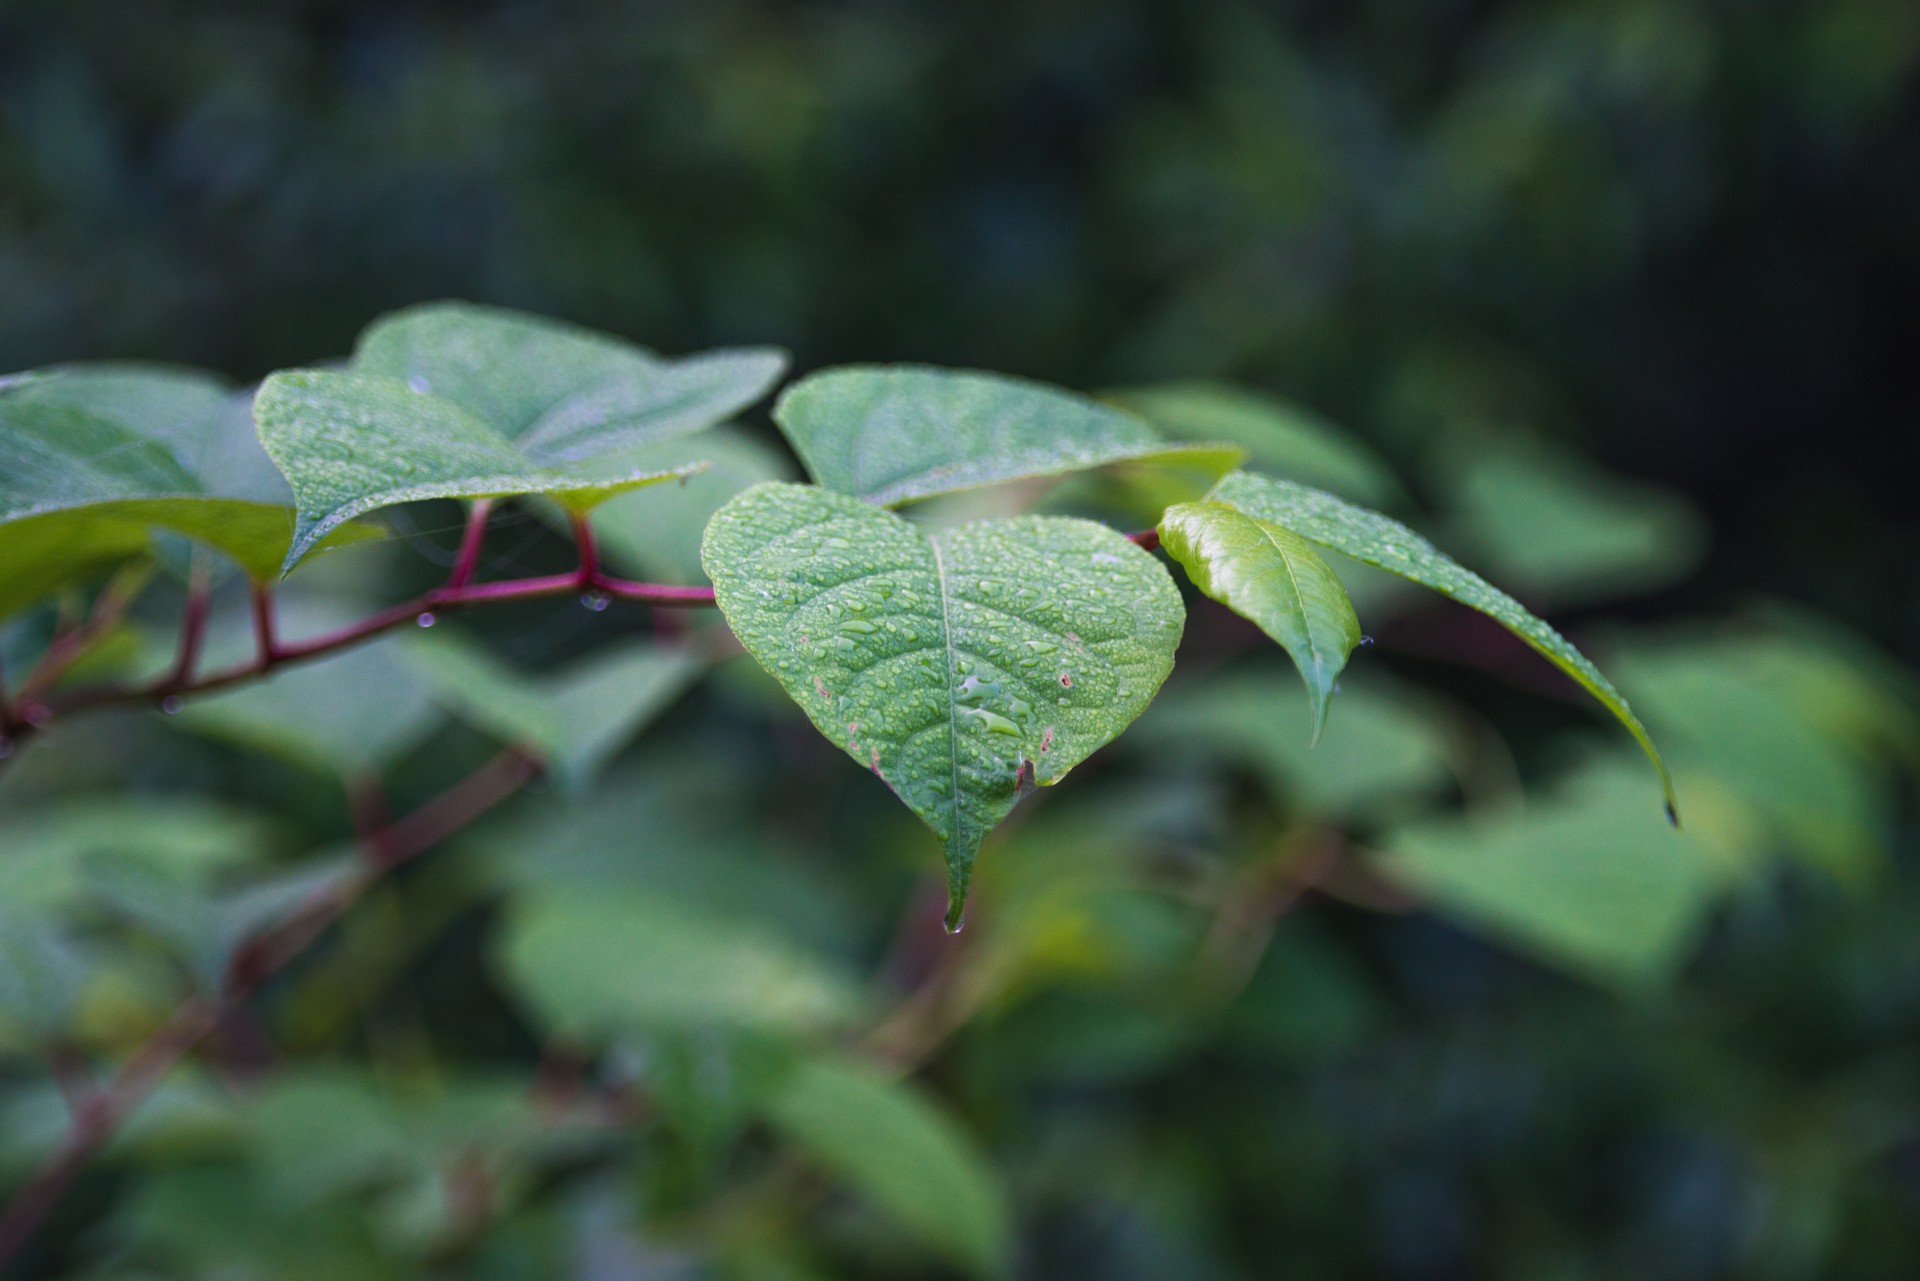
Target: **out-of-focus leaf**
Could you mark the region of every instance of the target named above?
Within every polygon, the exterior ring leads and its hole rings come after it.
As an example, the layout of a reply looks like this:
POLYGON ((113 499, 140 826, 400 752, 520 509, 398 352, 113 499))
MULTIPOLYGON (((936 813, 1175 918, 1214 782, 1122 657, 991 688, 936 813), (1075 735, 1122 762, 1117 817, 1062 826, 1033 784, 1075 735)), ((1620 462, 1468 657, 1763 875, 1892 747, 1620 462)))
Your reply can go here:
POLYGON ((1404 497, 1399 481, 1381 460, 1348 433, 1294 403, 1225 384, 1191 381, 1127 388, 1106 393, 1102 397, 1140 415, 1168 436, 1182 440, 1225 441, 1245 448, 1251 466, 1370 504, 1390 504, 1404 497))
POLYGON ((935 833, 947 851, 952 925, 958 924, 979 843, 1021 798, 1023 782, 1050 785, 1139 716, 1171 668, 1183 621, 1183 604, 1166 570, 1126 538, 1094 522, 1038 517, 973 524, 929 534, 881 508, 816 488, 771 482, 750 489, 724 507, 709 526, 703 555, 720 607, 741 643, 782 684, 821 732, 881 778, 935 833))
POLYGON ((823 963, 759 929, 702 913, 674 901, 636 893, 563 891, 539 895, 514 905, 499 955, 505 975, 545 1022, 567 1036, 596 1039, 648 1028, 718 1027, 802 1030, 843 1024, 856 1014, 860 1003, 849 984, 823 963))
MULTIPOLYGON (((12 391, 0 390, 0 613, 11 612, 61 584, 147 552, 149 528, 167 529, 218 549, 258 580, 269 577, 284 556, 291 533, 291 513, 283 507, 210 495, 164 444, 122 423, 57 400, 33 398, 39 379, 12 391)), ((331 542, 347 542, 370 536, 373 531, 352 527, 339 530, 331 542)))
POLYGON ((1451 760, 1463 751, 1416 693, 1357 680, 1346 681, 1339 716, 1332 718, 1318 746, 1308 747, 1309 715, 1282 668, 1249 665, 1173 690, 1145 715, 1131 739, 1163 763, 1229 760, 1256 769, 1281 802, 1327 818, 1376 818, 1420 806, 1452 777, 1451 760))
POLYGON ((93 889, 96 902, 173 951, 208 991, 218 990, 230 962, 242 944, 332 890, 356 871, 356 852, 345 850, 313 858, 295 870, 213 893, 142 872, 118 869, 95 876, 93 889))
POLYGON ((1792 853, 1850 882, 1861 883, 1877 870, 1882 839, 1891 821, 1890 803, 1873 762, 1822 728, 1819 715, 1802 700, 1813 671, 1781 653, 1776 640, 1735 636, 1622 645, 1617 663, 1683 766, 1712 774, 1768 819, 1792 853))
POLYGON ((292 1281, 335 1281, 348 1276, 360 1281, 402 1281, 419 1276, 418 1269, 377 1238, 366 1215, 342 1203, 306 1208, 290 1206, 251 1169, 238 1165, 200 1163, 152 1171, 136 1184, 117 1224, 120 1235, 144 1256, 174 1261, 190 1276, 269 1276, 292 1281))
POLYGON ((419 671, 436 698, 450 711, 510 743, 533 749, 564 788, 576 793, 585 791, 608 760, 638 731, 683 692, 703 667, 700 659, 685 649, 642 640, 608 648, 550 676, 532 677, 514 671, 477 646, 444 630, 411 639, 402 655, 419 671))
MULTIPOLYGON (((401 660, 393 637, 345 650, 320 661, 287 667, 262 680, 191 700, 174 720, 183 728, 278 755, 317 770, 347 776, 371 773, 421 743, 441 714, 417 672, 401 660)), ((281 606, 280 631, 286 637, 306 636, 342 621, 344 612, 330 603, 289 601, 281 606)), ((220 653, 243 653, 246 641, 232 619, 227 622, 218 652, 210 640, 208 665, 216 663, 220 653)))
POLYGON ((35 1042, 57 1035, 68 1027, 89 981, 96 962, 58 923, 17 910, 10 901, 0 901, 0 1042, 17 1039, 35 1042))
POLYGON ((1259 518, 1281 525, 1310 541, 1423 584, 1498 621, 1581 685, 1626 727, 1659 771, 1669 816, 1675 817, 1676 805, 1670 773, 1645 728, 1613 685, 1564 637, 1509 596, 1461 566, 1403 524, 1320 491, 1243 471, 1228 476, 1212 491, 1213 498, 1259 518))
POLYGON ((198 883, 259 858, 275 844, 272 826, 264 817, 193 796, 126 796, 94 796, 6 817, 0 824, 0 903, 39 910, 71 906, 83 898, 87 874, 104 866, 140 867, 180 883, 198 883))
POLYGON ((593 511, 592 523, 604 555, 613 564, 652 581, 692 585, 706 581, 700 560, 701 537, 712 514, 739 492, 761 481, 793 479, 792 465, 781 451, 738 428, 723 426, 702 435, 698 442, 673 442, 636 455, 641 461, 662 464, 699 460, 707 464, 704 470, 683 478, 678 484, 652 486, 610 500, 593 511))
POLYGON ((783 1134, 930 1245, 982 1277, 1003 1273, 1011 1245, 1010 1211, 988 1163, 957 1123, 914 1087, 845 1060, 818 1058, 803 1061, 766 1104, 769 1121, 783 1134))
POLYGON ((1479 440, 1451 466, 1451 507, 1464 541, 1484 558, 1491 571, 1535 600, 1563 603, 1596 600, 1664 586, 1683 577, 1698 564, 1705 549, 1705 526, 1699 514, 1677 494, 1625 482, 1539 448, 1479 440))
POLYGON ((818 484, 887 507, 945 493, 1026 478, 1063 475, 1118 462, 1156 461, 1209 467, 1217 474, 1236 466, 1245 452, 1232 445, 1172 445, 1159 438, 1144 420, 1058 388, 998 375, 912 366, 844 366, 809 375, 784 392, 773 411, 775 419, 818 484))
POLYGON ((700 914, 762 924, 773 932, 830 950, 844 949, 855 930, 851 907, 835 881, 799 858, 791 834, 765 826, 755 813, 753 780, 715 772, 705 756, 673 743, 613 773, 587 795, 572 801, 532 800, 473 834, 468 842, 480 852, 490 876, 515 893, 561 888, 587 895, 636 893, 686 904, 700 914))
POLYGON ((1307 687, 1310 713, 1310 743, 1318 742, 1339 675, 1362 636, 1354 608, 1338 578, 1309 542, 1278 525, 1252 517, 1219 502, 1184 503, 1168 509, 1158 525, 1163 546, 1202 591, 1253 621, 1288 652, 1307 687))
POLYGON ((1383 840, 1382 866, 1452 915, 1554 965, 1614 986, 1634 987, 1668 978, 1685 960, 1724 881, 1719 856, 1635 801, 1633 779, 1619 768, 1598 768, 1564 781, 1552 795, 1530 798, 1524 807, 1496 815, 1435 820, 1397 830, 1383 840))

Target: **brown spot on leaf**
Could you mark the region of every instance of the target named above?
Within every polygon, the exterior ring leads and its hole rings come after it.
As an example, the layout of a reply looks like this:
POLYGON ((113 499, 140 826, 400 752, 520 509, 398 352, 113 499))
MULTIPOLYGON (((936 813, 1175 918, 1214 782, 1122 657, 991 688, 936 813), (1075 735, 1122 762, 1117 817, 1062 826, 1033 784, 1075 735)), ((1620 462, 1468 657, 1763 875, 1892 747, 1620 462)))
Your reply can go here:
POLYGON ((819 697, 830 702, 832 701, 832 695, 827 689, 819 675, 813 676, 813 683, 819 697))
POLYGON ((1060 685, 1064 688, 1071 688, 1073 684, 1071 674, 1067 672, 1061 672, 1058 677, 1060 685))
POLYGON ((1045 753, 1050 751, 1055 735, 1055 727, 1050 725, 1045 728, 1039 748, 1040 752, 1045 753))

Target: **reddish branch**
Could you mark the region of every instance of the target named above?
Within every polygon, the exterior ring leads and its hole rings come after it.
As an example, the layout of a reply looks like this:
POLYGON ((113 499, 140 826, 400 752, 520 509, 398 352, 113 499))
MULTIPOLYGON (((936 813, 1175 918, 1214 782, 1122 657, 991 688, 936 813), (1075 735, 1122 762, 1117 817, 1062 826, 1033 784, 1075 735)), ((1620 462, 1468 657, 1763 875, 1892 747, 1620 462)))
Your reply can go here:
POLYGON ((205 593, 191 591, 183 618, 179 656, 169 673, 147 684, 86 689, 55 704, 44 699, 70 664, 111 629, 128 602, 110 587, 90 619, 58 640, 23 686, 11 712, 0 709, 0 735, 19 736, 69 714, 107 706, 161 703, 258 679, 284 666, 328 655, 427 616, 477 605, 587 593, 668 608, 713 606, 713 589, 637 582, 607 574, 599 564, 590 529, 583 518, 574 522, 582 559, 578 568, 567 573, 482 583, 473 583, 491 507, 484 501, 474 504, 453 571, 444 585, 344 627, 297 641, 285 641, 277 634, 270 588, 255 587, 252 604, 257 645, 253 658, 198 677, 194 673, 205 624, 205 593))
POLYGON ((197 995, 188 999, 141 1045, 106 1086, 75 1099, 74 1121, 65 1141, 16 1192, 0 1216, 0 1268, 4 1268, 61 1200, 67 1189, 124 1122, 152 1093, 169 1071, 271 977, 302 953, 381 876, 432 848, 512 795, 538 772, 538 763, 520 750, 509 750, 411 813, 368 834, 361 841, 361 862, 354 873, 332 884, 241 947, 230 960, 222 992, 212 997, 197 995))

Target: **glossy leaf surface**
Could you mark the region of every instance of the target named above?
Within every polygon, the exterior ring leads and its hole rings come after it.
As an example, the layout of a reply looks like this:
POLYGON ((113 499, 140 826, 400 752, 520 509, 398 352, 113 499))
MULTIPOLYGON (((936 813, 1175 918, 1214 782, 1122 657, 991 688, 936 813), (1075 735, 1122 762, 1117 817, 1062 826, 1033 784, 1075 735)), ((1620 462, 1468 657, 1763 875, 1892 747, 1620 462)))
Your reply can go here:
POLYGON ((1163 547, 1184 568, 1200 590, 1254 622, 1289 653, 1307 686, 1310 710, 1310 742, 1318 742, 1340 672, 1362 637, 1352 603, 1334 572, 1308 542, 1282 526, 1250 516, 1218 501, 1178 504, 1165 512, 1159 527, 1163 547))
POLYGON ((1051 784, 1139 715, 1170 671, 1182 624, 1181 597, 1161 564, 1110 528, 1077 519, 1033 517, 960 526, 929 534, 908 521, 855 499, 810 487, 773 482, 750 488, 720 511, 708 528, 703 557, 720 606, 741 642, 795 699, 820 731, 887 783, 936 833, 946 850, 952 902, 950 924, 957 924, 974 858, 984 837, 1013 808, 1027 783, 1051 784))
POLYGON ((1210 497, 1252 516, 1284 526, 1305 539, 1419 583, 1495 619, 1569 675, 1622 722, 1659 771, 1670 816, 1676 807, 1671 776, 1644 726, 1611 682, 1563 636, 1511 597, 1464 567, 1401 523, 1318 490, 1244 471, 1225 477, 1210 497))
POLYGON ((1113 463, 1155 461, 1210 467, 1218 474, 1236 465, 1245 453, 1232 445, 1172 445, 1160 438, 1143 419, 1064 390, 1006 376, 917 366, 846 366, 815 373, 790 387, 775 406, 774 417, 815 480, 824 487, 886 506, 1014 480, 1063 475, 1113 463))

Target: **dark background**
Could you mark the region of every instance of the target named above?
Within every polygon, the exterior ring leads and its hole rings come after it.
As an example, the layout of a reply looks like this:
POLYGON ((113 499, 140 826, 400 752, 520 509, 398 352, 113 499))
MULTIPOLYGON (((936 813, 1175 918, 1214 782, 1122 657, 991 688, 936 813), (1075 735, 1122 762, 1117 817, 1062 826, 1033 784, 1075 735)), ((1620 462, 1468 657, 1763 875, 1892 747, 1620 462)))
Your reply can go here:
POLYGON ((675 352, 733 340, 784 343, 802 367, 853 359, 921 359, 1014 371, 1083 386, 1198 373, 1230 376, 1299 397, 1419 468, 1432 441, 1476 419, 1535 429, 1580 444, 1613 469, 1680 487, 1705 506, 1717 535, 1707 572, 1651 608, 1727 606, 1759 588, 1836 612, 1909 657, 1920 655, 1911 488, 1920 460, 1911 421, 1920 346, 1920 8, 1901 0, 1595 4, 1091 4, 421 3, 189 4, 77 2, 0 8, 0 368, 107 355, 187 360, 243 377, 340 353, 371 315, 416 300, 453 295, 554 313, 675 352))

